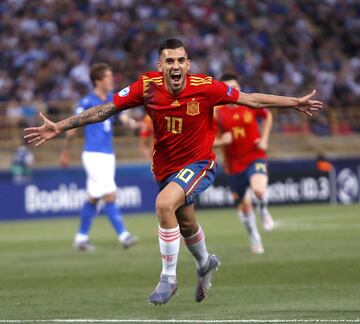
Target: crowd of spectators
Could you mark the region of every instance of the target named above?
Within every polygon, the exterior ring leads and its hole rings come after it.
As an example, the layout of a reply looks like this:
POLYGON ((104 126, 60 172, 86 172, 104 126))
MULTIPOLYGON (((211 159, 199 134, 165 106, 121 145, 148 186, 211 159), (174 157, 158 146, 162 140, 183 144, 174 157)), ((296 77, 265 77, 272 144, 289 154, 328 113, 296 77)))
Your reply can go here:
POLYGON ((5 0, 0 2, 0 101, 16 100, 20 102, 60 100, 66 99, 77 100, 91 86, 88 74, 90 64, 101 61, 109 62, 115 70, 116 85, 119 89, 136 79, 142 72, 154 69, 157 58, 157 50, 160 40, 170 37, 177 37, 183 40, 189 50, 192 61, 192 72, 209 74, 217 78, 225 71, 235 71, 240 75, 243 91, 254 91, 286 95, 301 95, 314 88, 319 90, 318 96, 329 106, 346 107, 360 105, 360 2, 356 0, 206 0, 38 0, 5 0))

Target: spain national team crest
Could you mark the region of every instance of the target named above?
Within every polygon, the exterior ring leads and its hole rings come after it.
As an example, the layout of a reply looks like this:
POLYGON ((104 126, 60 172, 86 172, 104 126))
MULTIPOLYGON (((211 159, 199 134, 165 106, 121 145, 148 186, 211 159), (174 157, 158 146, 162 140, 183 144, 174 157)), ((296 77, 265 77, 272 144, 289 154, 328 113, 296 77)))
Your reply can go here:
POLYGON ((187 103, 187 109, 186 114, 191 115, 189 116, 194 116, 200 114, 200 111, 199 102, 196 102, 194 98, 192 101, 187 103))

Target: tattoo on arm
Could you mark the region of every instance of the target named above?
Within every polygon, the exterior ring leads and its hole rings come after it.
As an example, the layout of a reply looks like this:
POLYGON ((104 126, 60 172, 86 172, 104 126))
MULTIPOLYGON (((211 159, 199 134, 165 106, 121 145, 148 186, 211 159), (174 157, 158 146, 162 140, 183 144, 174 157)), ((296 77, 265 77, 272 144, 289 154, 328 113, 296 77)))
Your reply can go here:
POLYGON ((99 105, 86 110, 79 114, 67 118, 57 123, 57 127, 62 131, 80 127, 85 125, 103 121, 107 119, 111 116, 118 112, 118 110, 115 105, 111 102, 99 105))

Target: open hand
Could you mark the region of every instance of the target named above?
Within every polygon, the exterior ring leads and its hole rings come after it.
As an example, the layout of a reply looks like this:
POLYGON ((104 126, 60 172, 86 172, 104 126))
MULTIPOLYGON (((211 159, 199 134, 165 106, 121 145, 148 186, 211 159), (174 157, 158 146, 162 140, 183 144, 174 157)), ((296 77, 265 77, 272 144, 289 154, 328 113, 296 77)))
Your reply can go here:
POLYGON ((233 140, 232 133, 230 132, 226 132, 221 135, 221 141, 223 145, 227 145, 231 144, 233 140))
POLYGON ((259 138, 255 140, 255 143, 258 149, 260 149, 266 151, 268 147, 268 143, 266 139, 262 138, 259 138))
POLYGON ((316 100, 311 100, 312 97, 316 94, 316 90, 314 90, 310 93, 300 98, 298 98, 298 105, 294 107, 297 110, 304 113, 309 116, 313 116, 312 112, 315 111, 321 110, 323 107, 323 102, 316 100))
POLYGON ((24 137, 27 141, 28 144, 33 143, 35 147, 36 147, 42 144, 46 141, 58 135, 60 132, 55 123, 47 118, 40 112, 40 116, 44 122, 42 126, 37 127, 33 127, 25 128, 24 130, 25 134, 24 137))

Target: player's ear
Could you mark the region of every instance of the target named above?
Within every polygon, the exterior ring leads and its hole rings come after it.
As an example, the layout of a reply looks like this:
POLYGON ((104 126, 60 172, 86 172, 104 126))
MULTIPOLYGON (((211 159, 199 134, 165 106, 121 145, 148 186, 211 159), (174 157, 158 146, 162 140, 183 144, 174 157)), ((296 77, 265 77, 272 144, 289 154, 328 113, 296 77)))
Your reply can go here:
POLYGON ((157 68, 159 72, 162 72, 162 65, 160 61, 158 61, 157 64, 157 68))

